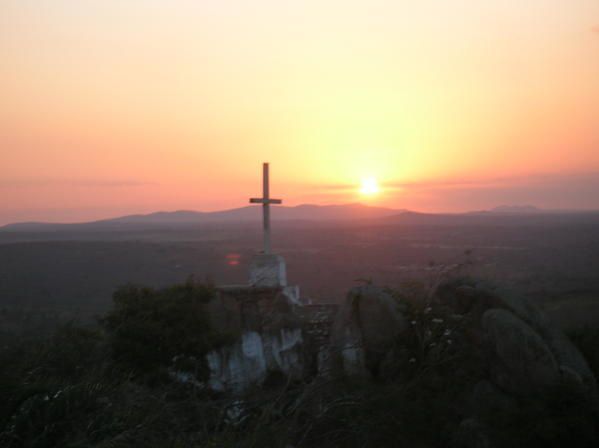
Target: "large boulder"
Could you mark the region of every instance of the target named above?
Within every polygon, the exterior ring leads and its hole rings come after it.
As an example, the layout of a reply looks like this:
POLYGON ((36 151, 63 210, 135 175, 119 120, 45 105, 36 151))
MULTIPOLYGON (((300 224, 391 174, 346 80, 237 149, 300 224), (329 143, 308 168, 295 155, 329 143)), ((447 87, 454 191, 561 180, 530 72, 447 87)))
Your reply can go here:
POLYGON ((486 380, 482 380, 474 385, 470 399, 470 407, 472 414, 487 421, 497 420, 503 416, 510 415, 517 411, 518 407, 517 399, 505 393, 492 383, 486 380))
POLYGON ((469 418, 462 421, 459 425, 453 437, 454 439, 452 445, 464 448, 489 448, 493 447, 489 438, 487 428, 475 418, 469 418))
POLYGON ((492 309, 485 312, 482 318, 482 325, 490 350, 490 371, 494 382, 502 389, 518 395, 524 395, 541 392, 560 383, 560 370, 557 360, 547 345, 538 333, 533 330, 528 324, 511 312, 503 309, 492 309))
POLYGON ((581 386, 585 388, 588 393, 595 396, 597 392, 596 379, 586 360, 580 351, 571 341, 540 309, 527 299, 511 291, 505 290, 497 290, 497 296, 501 298, 501 304, 527 323, 543 340, 555 358, 563 375, 567 375, 567 379, 577 378, 581 386))
POLYGON ((363 285, 354 288, 349 292, 345 302, 341 307, 334 322, 331 337, 333 352, 339 356, 343 372, 350 374, 365 374, 377 376, 382 362, 397 340, 398 335, 408 328, 407 321, 399 309, 397 301, 386 291, 373 285, 363 285))
POLYGON ((594 429, 599 403, 595 376, 579 349, 534 303, 513 291, 493 287, 483 282, 459 281, 440 286, 435 302, 446 312, 459 316, 466 339, 473 347, 481 350, 482 374, 468 394, 466 417, 456 430, 456 445, 465 447, 508 446, 512 441, 526 439, 537 446, 545 446, 542 441, 557 440, 572 440, 578 437, 586 442, 577 446, 589 446, 585 440, 594 440, 594 429))
POLYGON ((208 383, 209 388, 216 391, 230 391, 236 393, 241 393, 253 386, 258 386, 264 383, 269 373, 274 372, 281 372, 288 378, 295 380, 301 379, 303 372, 303 341, 301 329, 281 329, 278 334, 268 333, 261 334, 257 332, 249 331, 242 334, 240 339, 233 344, 209 352, 206 357, 210 372, 208 383))
POLYGON ((490 309, 502 309, 508 311, 535 332, 549 351, 557 364, 562 376, 567 382, 577 381, 590 395, 597 396, 597 386, 595 377, 587 362, 581 352, 559 328, 536 306, 529 300, 511 290, 494 287, 484 282, 457 282, 455 283, 448 283, 439 288, 439 297, 441 302, 460 314, 468 314, 476 321, 490 309))
POLYGON ((206 356, 209 373, 208 386, 211 390, 241 393, 252 387, 263 385, 274 373, 297 381, 303 377, 305 366, 305 357, 304 336, 301 323, 284 291, 276 288, 240 288, 236 289, 221 289, 221 294, 209 308, 212 325, 235 337, 229 344, 210 351, 206 356))

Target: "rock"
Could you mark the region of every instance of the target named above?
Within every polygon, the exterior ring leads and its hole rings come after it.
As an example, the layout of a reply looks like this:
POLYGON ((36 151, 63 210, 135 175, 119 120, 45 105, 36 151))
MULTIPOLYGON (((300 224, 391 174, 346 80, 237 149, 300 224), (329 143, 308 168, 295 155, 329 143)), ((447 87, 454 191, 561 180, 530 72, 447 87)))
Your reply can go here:
POLYGON ((470 406, 472 414, 485 421, 496 421, 508 418, 518 409, 518 404, 516 400, 497 388, 497 387, 489 381, 483 380, 477 383, 473 389, 470 401, 470 406))
POLYGON ((597 389, 596 379, 586 360, 580 351, 561 330, 553 326, 548 326, 541 333, 560 365, 561 371, 575 373, 580 379, 582 384, 587 391, 596 397, 597 389))
POLYGON ((468 313, 476 318, 488 309, 499 308, 507 310, 527 324, 541 338, 559 366, 567 368, 561 372, 569 371, 577 374, 580 378, 588 393, 598 397, 596 379, 586 360, 579 350, 559 328, 553 324, 541 310, 530 301, 510 290, 490 286, 482 282, 469 284, 455 283, 448 283, 439 288, 439 297, 442 303, 450 306, 455 312, 468 313))
POLYGON ((279 334, 271 335, 265 335, 268 358, 267 368, 271 371, 279 371, 285 373, 290 379, 300 379, 303 373, 303 353, 302 349, 303 335, 300 328, 293 329, 281 329, 279 334))
POLYGON ((449 306, 454 312, 461 315, 468 314, 479 316, 485 311, 490 308, 496 307, 500 304, 501 300, 497 297, 492 288, 484 284, 474 283, 448 282, 441 285, 438 289, 436 298, 441 304, 449 306))
POLYGON ((560 365, 560 371, 563 383, 569 386, 574 389, 578 389, 583 390, 585 389, 585 385, 583 380, 577 372, 566 366, 560 365))
POLYGON ((469 418, 462 421, 459 426, 454 437, 455 446, 466 448, 490 448, 491 444, 485 427, 479 421, 474 418, 469 418))
POLYGON ((210 373, 208 384, 211 389, 217 391, 224 391, 229 390, 238 393, 255 384, 259 384, 266 376, 267 368, 266 359, 264 354, 262 336, 256 332, 245 332, 237 343, 209 352, 206 356, 210 373))
POLYGON ((596 394, 597 390, 596 380, 593 373, 581 352, 559 328, 553 324, 545 314, 537 307, 525 298, 507 290, 497 290, 497 294, 501 304, 510 310, 529 325, 537 334, 539 334, 555 358, 558 365, 562 366, 575 373, 581 378, 582 382, 589 393, 596 394))
POLYGON ((349 293, 345 302, 341 307, 334 323, 331 339, 334 350, 340 354, 342 367, 345 373, 354 374, 369 373, 377 377, 380 365, 389 351, 393 346, 399 334, 408 328, 407 321, 401 312, 395 299, 382 289, 372 285, 364 285, 352 289, 349 293))
POLYGON ((345 330, 342 337, 340 338, 341 342, 338 346, 336 351, 341 354, 342 369, 344 373, 353 376, 364 376, 368 374, 365 361, 365 351, 359 331, 354 330, 352 331, 348 326, 345 330))
POLYGON ((267 377, 269 372, 283 372, 287 378, 296 379, 301 378, 303 371, 302 333, 300 328, 294 329, 281 329, 278 334, 250 332, 243 333, 240 340, 234 344, 209 352, 206 357, 210 373, 208 385, 214 391, 231 391, 235 393, 240 393, 252 386, 262 384, 267 377))
POLYGON ((482 318, 482 325, 491 353, 491 362, 490 369, 494 383, 504 390, 517 395, 527 395, 541 392, 560 383, 560 373, 559 366, 554 356, 539 334, 535 331, 521 319, 509 311, 501 309, 492 309, 485 312, 482 318))

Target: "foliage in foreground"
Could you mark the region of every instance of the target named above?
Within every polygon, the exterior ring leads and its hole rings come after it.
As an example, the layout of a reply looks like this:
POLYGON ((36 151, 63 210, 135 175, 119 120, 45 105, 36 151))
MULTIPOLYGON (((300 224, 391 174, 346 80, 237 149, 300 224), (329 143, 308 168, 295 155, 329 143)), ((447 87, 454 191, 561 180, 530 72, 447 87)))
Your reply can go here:
POLYGON ((208 351, 229 341, 229 336, 212 331, 205 307, 214 294, 212 286, 197 283, 190 279, 184 284, 158 290, 150 288, 128 285, 117 290, 113 297, 114 307, 100 322, 107 334, 115 363, 134 374, 153 381, 177 360, 178 366, 195 372, 197 378, 205 378, 207 371, 204 356, 208 351))
MULTIPOLYGON (((468 399, 473 382, 485 374, 484 354, 475 348, 467 319, 451 320, 442 306, 416 298, 402 302, 412 327, 411 336, 397 341, 395 362, 385 366, 384 376, 375 381, 340 378, 313 380, 304 384, 275 381, 240 398, 218 395, 196 386, 180 384, 169 378, 168 367, 175 356, 200 361, 207 350, 227 341, 227 336, 213 332, 206 317, 205 306, 212 294, 210 286, 189 283, 161 290, 127 287, 116 292, 114 309, 102 319, 99 327, 88 328, 70 324, 59 328, 51 338, 16 342, 2 347, 0 354, 0 446, 11 447, 248 447, 453 447, 474 447, 472 427, 467 433, 460 427, 473 405, 468 399)), ((510 412, 489 408, 479 422, 500 446, 523 447, 594 446, 597 422, 587 396, 566 387, 549 391, 545 401, 523 398, 509 404, 510 412)), ((587 331, 574 338, 586 352, 594 350, 596 338, 587 331)))

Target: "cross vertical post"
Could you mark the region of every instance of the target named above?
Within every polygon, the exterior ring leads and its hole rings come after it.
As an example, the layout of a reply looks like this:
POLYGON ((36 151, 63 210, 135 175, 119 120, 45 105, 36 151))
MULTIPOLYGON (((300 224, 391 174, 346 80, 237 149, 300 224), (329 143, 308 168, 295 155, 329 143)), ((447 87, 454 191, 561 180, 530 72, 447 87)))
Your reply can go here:
POLYGON ((270 223, 269 186, 269 164, 264 162, 263 167, 263 196, 264 202, 262 207, 263 209, 263 222, 264 244, 264 253, 268 254, 271 253, 270 227, 270 223))
POLYGON ((271 254, 270 223, 270 204, 281 204, 283 200, 277 199, 271 199, 269 191, 269 163, 263 163, 263 198, 251 198, 249 203, 262 203, 263 213, 264 254, 271 254))

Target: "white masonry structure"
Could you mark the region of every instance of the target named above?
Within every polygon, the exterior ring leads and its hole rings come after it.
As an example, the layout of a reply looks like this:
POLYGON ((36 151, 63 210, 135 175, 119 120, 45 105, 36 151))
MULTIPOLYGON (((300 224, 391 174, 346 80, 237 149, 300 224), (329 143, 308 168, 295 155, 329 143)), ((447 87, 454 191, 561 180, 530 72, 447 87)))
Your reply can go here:
POLYGON ((270 198, 269 177, 269 163, 263 163, 263 196, 260 198, 251 198, 249 203, 256 204, 262 204, 263 216, 263 232, 264 244, 262 253, 255 255, 250 266, 250 285, 257 287, 268 287, 283 288, 284 293, 292 303, 299 303, 299 286, 287 286, 286 269, 285 261, 282 257, 271 252, 271 241, 270 204, 281 204, 283 200, 270 198))
MULTIPOLYGON (((282 200, 270 198, 269 185, 269 165, 263 164, 263 194, 261 198, 250 199, 250 203, 262 205, 264 240, 263 250, 257 253, 250 262, 249 284, 217 286, 217 297, 210 309, 215 327, 240 336, 235 342, 211 351, 205 356, 210 370, 208 385, 212 390, 240 393, 255 385, 261 385, 272 371, 277 371, 294 380, 302 379, 316 361, 317 372, 326 372, 330 370, 328 342, 336 306, 326 305, 309 306, 309 300, 300 300, 299 287, 287 285, 285 261, 282 257, 271 252, 270 204, 281 204, 282 200), (315 347, 316 360, 306 354, 307 347, 315 347)), ((194 374, 183 372, 178 376, 184 382, 195 378, 194 374)))

